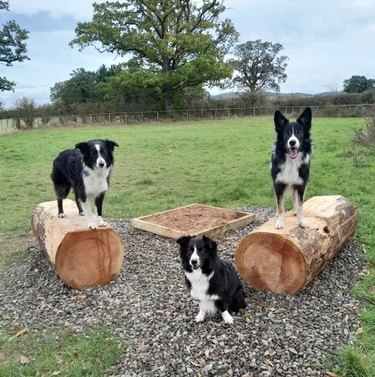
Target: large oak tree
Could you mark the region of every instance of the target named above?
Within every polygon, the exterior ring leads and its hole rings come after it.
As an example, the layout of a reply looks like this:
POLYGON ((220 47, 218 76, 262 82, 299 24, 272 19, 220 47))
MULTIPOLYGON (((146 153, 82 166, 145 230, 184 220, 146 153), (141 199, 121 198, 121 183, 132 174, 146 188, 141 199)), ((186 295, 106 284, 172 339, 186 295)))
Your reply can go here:
POLYGON ((224 56, 237 40, 238 35, 230 19, 219 19, 225 10, 223 0, 203 0, 198 3, 193 0, 127 0, 114 2, 93 3, 94 13, 92 22, 77 23, 76 37, 70 45, 78 45, 81 49, 91 45, 96 47, 101 52, 113 52, 120 56, 129 58, 127 68, 113 78, 118 86, 120 80, 124 88, 137 87, 144 88, 151 87, 160 93, 167 111, 172 109, 174 97, 187 88, 216 83, 231 76, 232 70, 231 66, 224 62, 224 56))
MULTIPOLYGON (((29 59, 27 55, 27 47, 25 42, 28 38, 28 31, 21 29, 19 25, 13 20, 5 22, 0 30, 0 63, 6 66, 12 66, 12 62, 21 62, 27 59, 29 59)), ((10 81, 5 77, 0 77, 0 91, 9 91, 14 89, 15 82, 10 81)), ((9 1, 0 1, 0 10, 9 10, 9 1)))

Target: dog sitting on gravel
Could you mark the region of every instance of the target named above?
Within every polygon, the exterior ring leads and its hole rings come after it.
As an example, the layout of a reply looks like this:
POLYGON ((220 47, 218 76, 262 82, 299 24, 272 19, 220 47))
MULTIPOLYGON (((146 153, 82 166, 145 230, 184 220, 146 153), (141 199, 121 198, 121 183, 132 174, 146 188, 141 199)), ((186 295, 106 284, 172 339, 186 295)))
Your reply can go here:
POLYGON ((228 311, 238 312, 241 309, 246 307, 243 288, 242 284, 233 266, 228 262, 221 260, 217 254, 217 243, 208 237, 197 238, 190 236, 182 236, 176 241, 180 246, 180 255, 182 267, 184 271, 186 284, 193 299, 199 300, 199 313, 195 318, 197 322, 203 322, 207 314, 213 315, 219 311, 226 324, 233 324, 233 318, 228 311))

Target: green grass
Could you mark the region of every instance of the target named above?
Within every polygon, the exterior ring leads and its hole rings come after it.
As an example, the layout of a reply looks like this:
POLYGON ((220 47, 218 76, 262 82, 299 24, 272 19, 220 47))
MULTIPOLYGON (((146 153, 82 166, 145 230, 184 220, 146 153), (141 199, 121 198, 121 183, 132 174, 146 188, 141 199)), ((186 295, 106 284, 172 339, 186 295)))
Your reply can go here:
MULTIPOLYGON (((272 118, 258 117, 237 119, 148 125, 55 129, 22 132, 0 137, 0 179, 1 183, 0 198, 0 258, 7 263, 22 258, 28 243, 34 241, 30 232, 31 216, 37 204, 44 201, 54 200, 53 188, 49 177, 52 161, 61 150, 72 147, 76 142, 96 138, 106 138, 115 140, 120 146, 115 152, 116 163, 113 172, 111 185, 104 203, 104 218, 126 219, 197 202, 229 208, 249 206, 274 207, 274 199, 269 172, 269 160, 274 134, 272 118)), ((313 122, 314 149, 311 175, 306 198, 318 195, 343 195, 359 208, 360 219, 357 232, 366 248, 366 257, 369 263, 375 264, 375 201, 373 177, 375 170, 375 148, 353 145, 354 130, 365 126, 364 120, 357 118, 334 119, 317 117, 313 122)), ((364 332, 358 339, 358 347, 353 350, 347 350, 347 354, 365 358, 365 370, 374 371, 375 335, 367 317, 362 317, 364 332)), ((373 270, 355 289, 354 294, 366 304, 366 312, 375 313, 375 275, 373 270)), ((342 354, 343 364, 347 370, 357 365, 354 358, 342 354)), ((347 377, 356 375, 345 371, 347 377)))
POLYGON ((76 335, 69 333, 64 333, 56 335, 49 339, 39 339, 30 333, 19 337, 14 336, 10 338, 3 333, 0 333, 0 349, 2 358, 0 358, 0 376, 13 377, 58 376, 80 377, 84 376, 97 377, 105 377, 117 371, 114 366, 120 352, 120 344, 104 329, 89 330, 87 335, 76 335))

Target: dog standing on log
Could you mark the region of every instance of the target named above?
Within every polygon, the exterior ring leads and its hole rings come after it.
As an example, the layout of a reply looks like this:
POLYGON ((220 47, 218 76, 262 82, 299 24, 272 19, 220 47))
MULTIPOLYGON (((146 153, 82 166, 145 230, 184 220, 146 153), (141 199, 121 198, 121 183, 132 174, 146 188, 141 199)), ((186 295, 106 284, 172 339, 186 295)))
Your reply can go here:
POLYGON ((220 259, 217 254, 217 243, 208 237, 197 238, 190 236, 182 236, 176 241, 180 246, 180 255, 182 267, 184 271, 186 284, 191 294, 192 298, 199 301, 199 313, 195 318, 196 322, 203 322, 207 314, 214 314, 219 311, 226 324, 233 324, 233 318, 228 311, 238 312, 241 309, 246 307, 242 283, 237 275, 233 265, 220 259))
POLYGON ((86 142, 77 143, 74 149, 63 150, 54 161, 51 176, 53 182, 58 204, 58 217, 64 217, 63 205, 63 201, 68 195, 72 187, 75 194, 75 200, 78 208, 79 214, 86 216, 88 226, 91 230, 100 227, 107 226, 102 217, 102 207, 105 194, 108 188, 111 171, 114 161, 113 155, 114 147, 118 147, 118 143, 108 140, 93 140, 86 142), (97 218, 95 219, 92 212, 89 199, 94 200, 97 218))
POLYGON ((307 225, 303 215, 303 208, 304 194, 309 176, 310 166, 310 160, 312 149, 312 144, 310 135, 312 116, 311 108, 307 107, 298 118, 296 122, 291 122, 277 109, 274 116, 275 127, 277 138, 272 151, 271 164, 271 173, 277 204, 277 217, 275 227, 280 230, 284 225, 284 195, 286 191, 291 191, 294 211, 297 217, 297 224, 304 229, 307 225))

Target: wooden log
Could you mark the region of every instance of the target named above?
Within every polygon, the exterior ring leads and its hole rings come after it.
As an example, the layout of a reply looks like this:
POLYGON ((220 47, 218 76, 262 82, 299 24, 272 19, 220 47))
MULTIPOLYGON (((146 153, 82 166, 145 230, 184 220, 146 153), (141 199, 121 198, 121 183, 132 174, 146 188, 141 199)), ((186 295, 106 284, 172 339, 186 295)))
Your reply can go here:
POLYGON ((257 289, 278 293, 295 294, 299 292, 323 270, 331 259, 335 256, 350 237, 354 234, 358 220, 358 213, 356 209, 348 200, 341 196, 316 196, 305 202, 303 208, 308 227, 303 229, 297 225, 296 218, 291 211, 286 213, 283 229, 275 229, 275 216, 241 240, 236 251, 236 265, 242 277, 248 284, 257 289))
POLYGON ((58 218, 57 201, 52 201, 39 204, 32 217, 32 229, 41 249, 46 252, 50 261, 55 267, 56 273, 67 285, 75 289, 81 289, 87 287, 106 284, 121 272, 124 248, 121 239, 115 230, 110 227, 104 227, 94 230, 88 229, 85 217, 79 215, 75 202, 67 199, 64 203, 65 218, 58 218))

